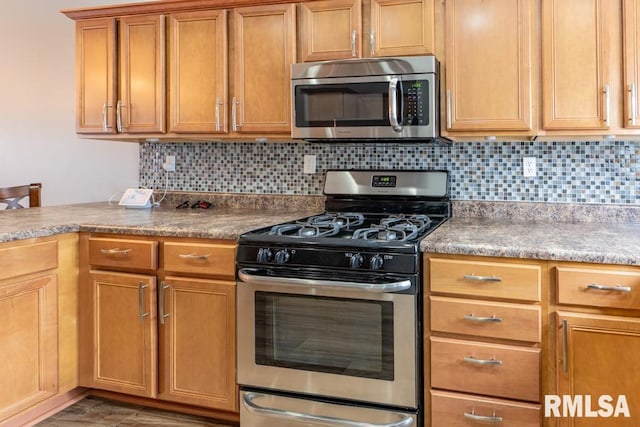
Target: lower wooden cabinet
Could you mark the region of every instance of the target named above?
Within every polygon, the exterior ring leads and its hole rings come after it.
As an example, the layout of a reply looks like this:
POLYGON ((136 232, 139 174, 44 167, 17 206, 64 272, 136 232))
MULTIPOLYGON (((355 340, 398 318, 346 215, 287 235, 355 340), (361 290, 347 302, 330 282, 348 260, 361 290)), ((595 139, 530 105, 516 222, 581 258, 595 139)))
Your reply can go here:
POLYGON ((158 398, 178 402, 233 411, 237 409, 237 389, 235 377, 235 283, 225 281, 176 277, 168 276, 159 286, 159 325, 160 373, 158 398))
POLYGON ((0 422, 28 408, 53 396, 58 392, 57 291, 57 278, 55 274, 47 274, 38 277, 13 281, 0 285, 0 362, 3 371, 0 377, 0 422))
POLYGON ((157 347, 156 342, 155 277, 137 274, 96 271, 90 271, 93 306, 92 339, 90 344, 93 349, 93 376, 83 381, 84 386, 147 397, 156 397, 156 376, 157 347))
POLYGON ((80 335, 81 339, 80 374, 81 386, 232 412, 238 412, 238 390, 235 367, 236 351, 234 258, 236 242, 149 238, 126 236, 91 236, 85 233, 81 238, 81 262, 85 270, 81 277, 80 335), (154 262, 139 262, 143 258, 154 262))

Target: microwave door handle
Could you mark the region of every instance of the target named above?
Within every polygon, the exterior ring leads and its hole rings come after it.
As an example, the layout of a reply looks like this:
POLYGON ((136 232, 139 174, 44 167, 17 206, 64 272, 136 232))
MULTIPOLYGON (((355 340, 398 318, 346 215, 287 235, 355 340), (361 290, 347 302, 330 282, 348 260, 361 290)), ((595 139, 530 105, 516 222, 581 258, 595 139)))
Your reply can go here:
POLYGON ((302 422, 318 423, 326 426, 345 427, 409 427, 413 425, 413 419, 403 414, 397 414, 400 420, 382 424, 357 421, 327 416, 317 415, 276 408, 271 408, 258 405, 253 400, 262 396, 257 393, 246 393, 243 397, 243 404, 249 411, 258 415, 266 416, 276 418, 295 420, 302 422))
POLYGON ((352 290, 365 291, 375 293, 386 293, 397 292, 409 289, 412 283, 408 280, 378 284, 374 283, 366 283, 343 281, 338 281, 311 279, 304 279, 288 277, 280 277, 268 276, 256 274, 259 270, 243 268, 238 271, 238 276, 241 281, 248 284, 259 285, 271 285, 309 288, 314 287, 321 289, 336 290, 352 290))
POLYGON ((402 132, 402 127, 399 122, 398 115, 398 90, 402 95, 402 85, 401 81, 397 78, 392 78, 389 83, 388 94, 389 116, 389 120, 392 127, 395 132, 402 132))

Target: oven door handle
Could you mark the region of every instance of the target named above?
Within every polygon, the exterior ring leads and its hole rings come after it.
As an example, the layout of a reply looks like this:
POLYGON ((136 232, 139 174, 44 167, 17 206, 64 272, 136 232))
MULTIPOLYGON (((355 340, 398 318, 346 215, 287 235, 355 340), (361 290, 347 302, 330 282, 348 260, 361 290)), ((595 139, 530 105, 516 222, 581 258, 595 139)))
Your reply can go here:
POLYGON ((259 270, 243 268, 239 270, 238 275, 241 281, 249 284, 260 285, 273 285, 297 287, 314 287, 323 289, 338 290, 352 290, 365 291, 375 293, 389 293, 403 291, 411 288, 411 280, 403 280, 395 282, 383 283, 380 284, 342 281, 338 281, 311 279, 305 279, 285 277, 277 277, 254 274, 259 270))
POLYGON ((258 415, 289 419, 295 420, 303 422, 320 423, 323 425, 339 427, 408 427, 413 425, 413 419, 403 414, 394 414, 402 418, 397 421, 383 424, 354 421, 340 418, 309 414, 281 409, 264 407, 257 404, 252 400, 261 396, 259 393, 246 393, 243 397, 243 404, 249 411, 258 415))

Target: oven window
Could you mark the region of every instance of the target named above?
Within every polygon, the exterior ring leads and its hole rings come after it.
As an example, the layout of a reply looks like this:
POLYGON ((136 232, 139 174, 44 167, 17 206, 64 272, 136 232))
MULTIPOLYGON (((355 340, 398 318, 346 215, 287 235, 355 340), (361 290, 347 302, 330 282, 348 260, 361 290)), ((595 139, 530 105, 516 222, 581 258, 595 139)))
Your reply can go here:
POLYGON ((388 82, 369 82, 363 83, 308 85, 295 86, 295 94, 296 126, 301 127, 324 127, 389 126, 388 109, 388 82))
POLYGON ((389 301, 378 301, 332 298, 276 293, 255 292, 256 364, 360 377, 388 380, 393 380, 394 375, 393 338, 393 304, 389 301))

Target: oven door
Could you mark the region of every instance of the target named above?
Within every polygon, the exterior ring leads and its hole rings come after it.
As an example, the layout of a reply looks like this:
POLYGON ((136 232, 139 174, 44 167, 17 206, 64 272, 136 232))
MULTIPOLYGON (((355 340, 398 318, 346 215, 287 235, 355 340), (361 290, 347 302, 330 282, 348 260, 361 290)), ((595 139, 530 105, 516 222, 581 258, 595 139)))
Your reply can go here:
POLYGON ((383 283, 335 279, 323 280, 300 277, 300 272, 272 271, 262 269, 240 268, 238 275, 238 381, 241 385, 390 405, 406 408, 418 408, 417 357, 417 298, 415 293, 400 293, 413 285, 410 278, 383 283))

